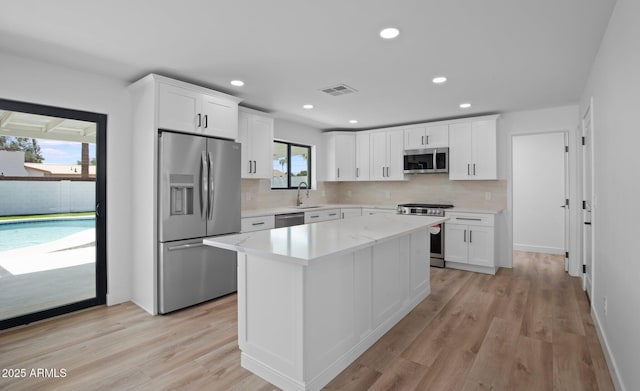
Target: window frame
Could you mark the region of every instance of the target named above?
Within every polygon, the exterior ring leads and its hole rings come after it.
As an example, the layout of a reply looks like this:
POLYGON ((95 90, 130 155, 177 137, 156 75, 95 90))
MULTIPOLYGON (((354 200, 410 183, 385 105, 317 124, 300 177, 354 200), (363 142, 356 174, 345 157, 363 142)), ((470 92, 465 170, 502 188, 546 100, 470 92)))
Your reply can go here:
POLYGON ((312 154, 313 146, 311 145, 300 144, 300 143, 274 139, 273 142, 274 143, 286 144, 287 148, 287 156, 286 154, 287 162, 286 168, 287 176, 287 187, 273 187, 273 173, 271 179, 271 190, 295 190, 299 187, 291 187, 291 148, 293 147, 308 148, 307 171, 307 175, 308 179, 307 186, 310 190, 312 187, 312 154))

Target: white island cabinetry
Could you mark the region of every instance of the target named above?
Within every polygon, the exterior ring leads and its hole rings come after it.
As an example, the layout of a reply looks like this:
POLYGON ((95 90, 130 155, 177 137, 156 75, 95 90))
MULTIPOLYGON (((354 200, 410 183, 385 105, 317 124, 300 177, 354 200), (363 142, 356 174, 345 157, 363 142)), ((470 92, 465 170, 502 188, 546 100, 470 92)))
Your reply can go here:
POLYGON ((319 390, 330 381, 389 330, 430 293, 428 227, 442 222, 445 218, 392 215, 376 215, 350 219, 344 219, 229 236, 205 239, 204 244, 238 251, 238 332, 242 366, 284 390, 319 390))

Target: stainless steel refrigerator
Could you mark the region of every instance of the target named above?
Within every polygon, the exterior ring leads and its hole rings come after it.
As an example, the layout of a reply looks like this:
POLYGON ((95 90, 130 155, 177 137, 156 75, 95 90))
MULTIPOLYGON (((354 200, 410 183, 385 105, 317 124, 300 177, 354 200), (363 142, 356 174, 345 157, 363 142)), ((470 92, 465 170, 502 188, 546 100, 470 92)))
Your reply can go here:
POLYGON ((159 169, 158 192, 159 196, 158 229, 159 236, 158 251, 158 282, 159 312, 163 314, 234 292, 237 288, 236 252, 207 246, 201 240, 206 237, 240 232, 241 201, 240 174, 241 159, 240 144, 230 141, 166 131, 159 131, 159 169))

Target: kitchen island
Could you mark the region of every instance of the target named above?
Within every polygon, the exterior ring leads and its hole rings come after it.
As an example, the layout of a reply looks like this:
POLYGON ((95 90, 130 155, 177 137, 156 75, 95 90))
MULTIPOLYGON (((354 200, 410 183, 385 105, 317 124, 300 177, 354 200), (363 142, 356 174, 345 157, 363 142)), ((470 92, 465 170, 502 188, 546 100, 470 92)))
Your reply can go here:
POLYGON ((429 274, 429 240, 428 227, 443 222, 446 218, 398 215, 374 215, 205 239, 203 244, 238 251, 238 335, 242 366, 284 390, 319 390, 372 345, 430 293, 429 274))

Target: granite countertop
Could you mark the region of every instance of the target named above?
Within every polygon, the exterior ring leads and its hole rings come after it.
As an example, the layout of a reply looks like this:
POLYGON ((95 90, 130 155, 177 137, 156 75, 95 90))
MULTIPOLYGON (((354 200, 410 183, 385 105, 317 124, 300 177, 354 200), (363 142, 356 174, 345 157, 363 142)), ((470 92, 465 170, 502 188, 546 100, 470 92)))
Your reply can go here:
POLYGON ((413 216, 389 214, 380 214, 358 218, 335 220, 295 226, 230 235, 205 238, 203 244, 249 254, 264 256, 290 262, 306 265, 311 261, 330 256, 337 256, 371 246, 379 242, 403 236, 442 222, 447 219, 441 217, 413 216))

